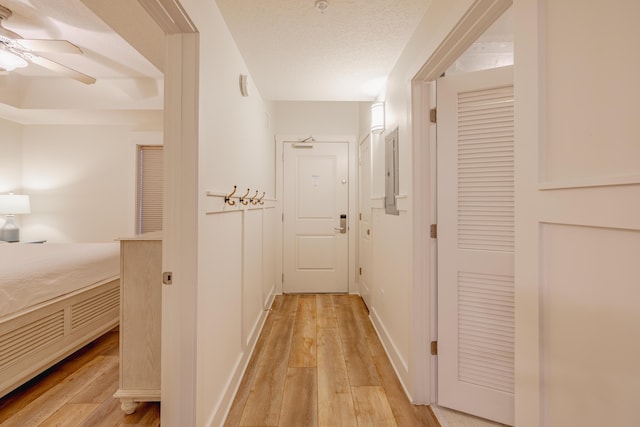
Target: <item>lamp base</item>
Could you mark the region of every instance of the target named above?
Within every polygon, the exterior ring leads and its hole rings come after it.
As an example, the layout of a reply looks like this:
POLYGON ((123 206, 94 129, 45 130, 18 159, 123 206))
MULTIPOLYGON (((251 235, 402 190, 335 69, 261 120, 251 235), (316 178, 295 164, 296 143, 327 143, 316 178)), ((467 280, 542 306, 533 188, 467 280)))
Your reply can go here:
POLYGON ((0 230, 0 240, 8 242, 19 242, 19 227, 15 224, 13 215, 7 215, 5 224, 0 230))

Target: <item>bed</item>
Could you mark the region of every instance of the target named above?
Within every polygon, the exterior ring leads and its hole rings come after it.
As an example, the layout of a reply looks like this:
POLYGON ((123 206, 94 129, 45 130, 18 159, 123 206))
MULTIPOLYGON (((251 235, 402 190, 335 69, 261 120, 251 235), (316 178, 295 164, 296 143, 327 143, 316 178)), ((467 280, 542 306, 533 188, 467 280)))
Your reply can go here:
POLYGON ((119 321, 120 281, 120 265, 119 243, 0 244, 0 397, 6 394, 106 332, 117 326, 119 321))

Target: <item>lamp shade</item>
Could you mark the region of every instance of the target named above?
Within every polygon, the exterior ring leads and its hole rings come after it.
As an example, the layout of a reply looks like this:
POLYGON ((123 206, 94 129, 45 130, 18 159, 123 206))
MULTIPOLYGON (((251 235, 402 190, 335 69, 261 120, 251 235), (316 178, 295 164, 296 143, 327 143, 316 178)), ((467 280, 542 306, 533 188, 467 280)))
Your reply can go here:
POLYGON ((371 105, 371 133, 380 133, 384 131, 385 125, 385 111, 383 102, 376 102, 371 105))
POLYGON ((30 214, 30 200, 28 195, 18 195, 11 194, 7 195, 0 195, 0 214, 30 214))

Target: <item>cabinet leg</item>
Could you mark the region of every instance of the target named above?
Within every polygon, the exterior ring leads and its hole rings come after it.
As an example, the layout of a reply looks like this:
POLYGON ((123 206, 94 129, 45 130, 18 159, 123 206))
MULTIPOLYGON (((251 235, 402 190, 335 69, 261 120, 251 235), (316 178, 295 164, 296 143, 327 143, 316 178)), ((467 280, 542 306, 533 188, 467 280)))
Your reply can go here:
POLYGON ((138 405, 138 402, 136 402, 132 399, 127 398, 129 399, 120 399, 121 401, 121 409, 125 414, 129 415, 135 412, 136 409, 138 405))

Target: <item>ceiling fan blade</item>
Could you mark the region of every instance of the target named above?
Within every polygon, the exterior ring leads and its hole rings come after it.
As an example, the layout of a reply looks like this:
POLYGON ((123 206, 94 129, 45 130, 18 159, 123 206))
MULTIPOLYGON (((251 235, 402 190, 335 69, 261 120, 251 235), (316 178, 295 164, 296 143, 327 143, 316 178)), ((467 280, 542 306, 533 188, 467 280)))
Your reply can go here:
POLYGON ((65 75, 86 84, 92 84, 96 82, 96 79, 92 77, 70 68, 40 56, 34 55, 29 55, 29 60, 34 63, 41 66, 51 70, 65 75))
POLYGON ((0 24, 0 37, 2 37, 6 38, 10 40, 17 40, 22 38, 20 35, 12 31, 5 28, 0 24))
POLYGON ((82 50, 74 44, 66 40, 26 39, 19 39, 15 40, 15 43, 29 51, 34 52, 68 53, 77 54, 83 54, 82 50))

